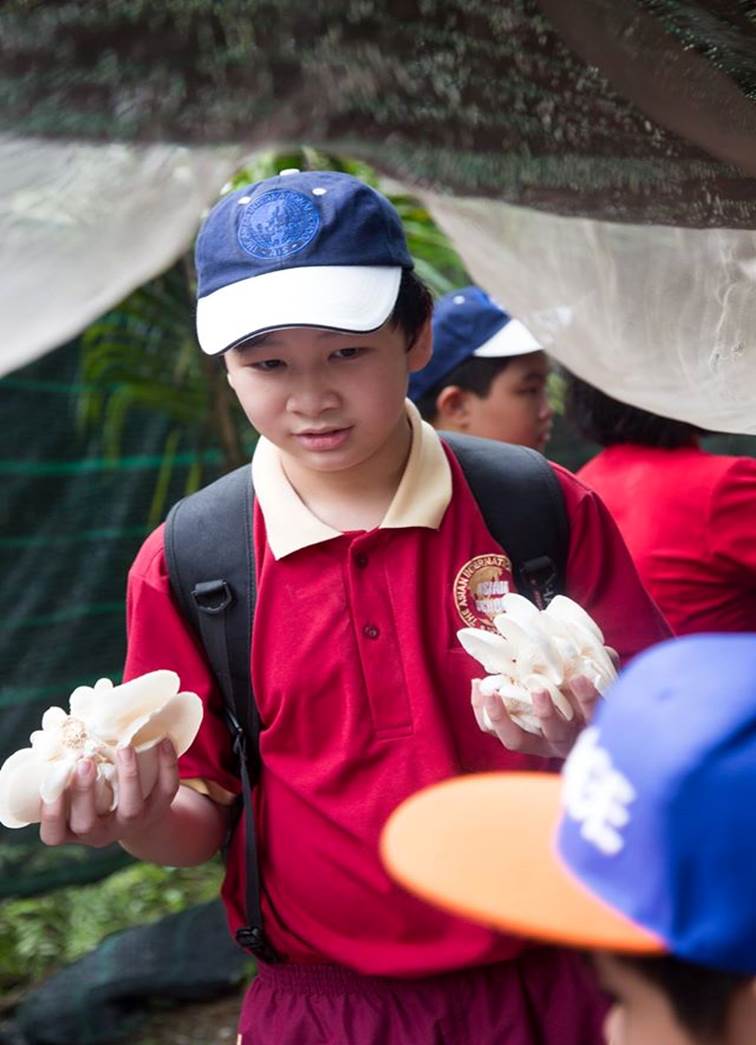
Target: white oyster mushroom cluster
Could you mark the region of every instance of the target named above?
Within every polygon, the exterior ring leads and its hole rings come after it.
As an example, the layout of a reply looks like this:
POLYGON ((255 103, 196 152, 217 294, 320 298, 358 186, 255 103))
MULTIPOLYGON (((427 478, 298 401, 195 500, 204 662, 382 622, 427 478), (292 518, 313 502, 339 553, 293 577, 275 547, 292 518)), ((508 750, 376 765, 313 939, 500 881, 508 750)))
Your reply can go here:
POLYGON ((19 828, 41 821, 41 801, 51 802, 57 799, 70 784, 77 765, 82 759, 90 759, 96 767, 95 794, 97 813, 102 815, 114 810, 118 802, 116 750, 129 744, 135 749, 143 796, 147 797, 154 786, 158 772, 158 742, 169 737, 179 755, 188 748, 199 730, 203 712, 201 699, 192 692, 179 692, 180 680, 175 671, 159 670, 138 677, 116 687, 109 679, 100 679, 94 687, 82 686, 74 690, 69 699, 70 715, 59 707, 49 707, 42 717, 41 729, 30 734, 31 747, 18 750, 7 759, 0 769, 0 823, 9 828, 19 828))
MULTIPOLYGON (((557 595, 542 612, 529 600, 513 592, 502 596, 503 612, 494 618, 496 633, 476 628, 461 629, 457 634, 464 649, 479 662, 489 674, 479 682, 480 692, 486 695, 498 694, 511 717, 526 732, 541 734, 540 724, 533 707, 532 694, 538 691, 548 691, 554 704, 568 721, 574 716, 573 707, 566 695, 571 680, 579 676, 586 676, 602 694, 616 677, 616 670, 600 629, 590 615, 571 599, 557 595)), ((484 709, 482 716, 484 727, 491 728, 490 720, 484 709)))

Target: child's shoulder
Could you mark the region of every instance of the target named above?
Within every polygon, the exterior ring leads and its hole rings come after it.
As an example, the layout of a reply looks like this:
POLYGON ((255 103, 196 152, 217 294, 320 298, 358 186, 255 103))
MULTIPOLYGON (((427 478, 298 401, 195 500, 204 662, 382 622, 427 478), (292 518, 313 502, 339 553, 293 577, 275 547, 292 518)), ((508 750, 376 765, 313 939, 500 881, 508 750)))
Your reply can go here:
POLYGON ((141 546, 132 564, 129 574, 130 580, 141 579, 147 581, 161 581, 167 578, 167 570, 164 551, 164 538, 165 524, 163 523, 149 534, 141 546))
POLYGON ((597 494, 581 476, 574 473, 565 467, 552 460, 547 461, 558 482, 565 502, 565 506, 568 513, 578 509, 582 504, 600 500, 597 494))

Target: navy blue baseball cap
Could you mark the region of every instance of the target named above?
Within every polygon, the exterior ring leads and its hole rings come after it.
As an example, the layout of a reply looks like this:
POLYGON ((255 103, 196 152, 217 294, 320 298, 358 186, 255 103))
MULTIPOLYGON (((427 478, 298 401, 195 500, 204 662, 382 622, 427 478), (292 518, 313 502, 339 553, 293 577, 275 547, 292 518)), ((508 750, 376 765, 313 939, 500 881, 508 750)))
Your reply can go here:
POLYGON ((550 942, 630 953, 667 953, 714 969, 754 975, 756 964, 756 635, 701 635, 667 642, 636 658, 607 695, 590 726, 580 736, 559 777, 542 773, 491 773, 453 779, 420 792, 401 805, 389 821, 382 840, 382 855, 392 873, 413 891, 447 909, 498 928, 550 942))
POLYGON ((432 323, 433 337, 433 354, 429 363, 421 370, 410 375, 409 397, 416 400, 438 384, 459 365, 471 356, 490 358, 512 357, 540 350, 542 346, 521 322, 512 317, 477 286, 468 286, 446 294, 435 303, 432 323))
POLYGON ((398 213, 385 197, 355 177, 342 173, 291 170, 226 195, 210 212, 199 233, 195 251, 198 282, 197 327, 199 343, 206 354, 215 355, 267 331, 289 327, 310 326, 354 332, 377 330, 391 315, 398 293, 402 270, 413 267, 398 213))

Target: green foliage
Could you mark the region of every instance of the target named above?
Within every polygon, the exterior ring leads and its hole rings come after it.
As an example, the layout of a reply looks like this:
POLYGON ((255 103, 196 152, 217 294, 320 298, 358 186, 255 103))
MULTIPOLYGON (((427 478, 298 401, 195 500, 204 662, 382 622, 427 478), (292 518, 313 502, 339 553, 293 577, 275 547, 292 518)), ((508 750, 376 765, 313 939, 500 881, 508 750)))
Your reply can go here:
POLYGON ((98 884, 60 889, 40 897, 7 901, 0 906, 0 990, 16 985, 26 985, 77 959, 97 946, 105 936, 123 929, 152 922, 164 916, 217 897, 222 873, 218 862, 191 868, 167 868, 138 863, 112 875, 98 884))
POLYGON ((95 850, 74 844, 61 847, 48 847, 40 844, 36 824, 22 830, 0 832, 0 900, 35 896, 55 888, 71 885, 83 885, 96 881, 132 863, 133 859, 116 844, 95 850))
POLYGON ((176 454, 188 452, 193 462, 186 479, 185 493, 193 492, 207 480, 207 468, 222 454, 223 470, 230 470, 249 456, 252 435, 226 383, 221 364, 202 355, 194 332, 194 278, 189 257, 183 259, 167 272, 134 292, 122 303, 93 324, 82 334, 80 363, 82 390, 78 404, 78 421, 83 428, 99 427, 103 454, 117 461, 122 452, 127 422, 145 411, 160 414, 167 422, 162 457, 147 524, 154 527, 163 517, 176 454))
POLYGON ((564 416, 565 408, 566 382, 564 375, 558 367, 554 367, 549 374, 547 382, 547 388, 549 400, 556 413, 564 416))

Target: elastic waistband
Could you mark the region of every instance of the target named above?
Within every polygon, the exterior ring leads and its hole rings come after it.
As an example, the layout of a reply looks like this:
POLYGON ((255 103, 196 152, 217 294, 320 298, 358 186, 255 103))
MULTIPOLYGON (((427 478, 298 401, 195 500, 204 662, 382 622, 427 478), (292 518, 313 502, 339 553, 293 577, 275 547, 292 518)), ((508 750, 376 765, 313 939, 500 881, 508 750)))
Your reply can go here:
POLYGON ((501 972, 504 963, 463 969, 422 977, 390 977, 365 975, 340 965, 329 964, 258 964, 256 979, 267 987, 304 994, 335 994, 354 993, 384 996, 387 991, 421 991, 425 988, 437 988, 445 981, 451 979, 458 984, 467 979, 475 979, 488 976, 494 971, 501 972))
POLYGON ((269 987, 299 993, 363 993, 381 993, 381 985, 385 986, 383 978, 362 975, 343 966, 326 964, 289 964, 285 963, 269 964, 258 963, 257 979, 269 987))

